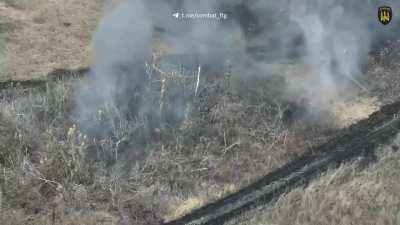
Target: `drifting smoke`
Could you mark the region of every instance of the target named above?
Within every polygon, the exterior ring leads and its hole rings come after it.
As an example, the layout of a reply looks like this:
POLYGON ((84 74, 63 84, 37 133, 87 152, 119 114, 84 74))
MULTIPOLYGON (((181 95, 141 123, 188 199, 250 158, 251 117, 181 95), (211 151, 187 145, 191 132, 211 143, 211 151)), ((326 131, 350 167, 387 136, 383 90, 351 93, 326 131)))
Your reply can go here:
MULTIPOLYGON (((81 114, 90 114, 92 109, 102 102, 122 102, 128 111, 146 115, 155 101, 138 97, 133 101, 125 99, 127 95, 134 96, 145 91, 146 76, 145 71, 145 61, 151 57, 151 53, 158 47, 154 45, 154 37, 157 32, 168 46, 168 54, 198 55, 199 64, 206 65, 224 64, 224 60, 229 59, 235 67, 242 68, 241 76, 249 76, 253 74, 269 74, 269 64, 295 60, 309 65, 313 80, 303 84, 309 98, 334 95, 344 83, 351 83, 363 88, 365 87, 356 80, 360 79, 362 65, 365 61, 372 46, 379 45, 383 39, 396 37, 399 33, 399 16, 390 24, 384 27, 377 22, 377 9, 379 5, 390 5, 395 13, 400 10, 400 3, 393 1, 386 2, 346 0, 323 0, 269 1, 254 0, 250 1, 176 0, 156 0, 152 1, 138 0, 126 0, 101 20, 99 27, 93 38, 94 60, 91 71, 96 87, 92 92, 88 102, 81 104, 81 114), (228 20, 178 20, 171 15, 175 12, 218 13, 222 12, 228 15, 228 20), (125 82, 118 82, 122 78, 125 82)), ((183 110, 178 107, 177 111, 183 110)))
POLYGON ((351 82, 363 89, 367 89, 355 79, 361 74, 361 66, 368 54, 371 41, 371 37, 367 22, 370 19, 361 15, 358 9, 351 8, 351 3, 345 3, 341 4, 336 1, 329 0, 324 2, 318 1, 303 1, 291 6, 290 11, 290 19, 294 22, 299 25, 304 36, 304 43, 305 47, 304 58, 305 63, 310 66, 311 70, 310 72, 315 82, 316 86, 306 88, 314 95, 328 97, 336 94, 338 90, 338 85, 343 85, 343 82, 351 82))

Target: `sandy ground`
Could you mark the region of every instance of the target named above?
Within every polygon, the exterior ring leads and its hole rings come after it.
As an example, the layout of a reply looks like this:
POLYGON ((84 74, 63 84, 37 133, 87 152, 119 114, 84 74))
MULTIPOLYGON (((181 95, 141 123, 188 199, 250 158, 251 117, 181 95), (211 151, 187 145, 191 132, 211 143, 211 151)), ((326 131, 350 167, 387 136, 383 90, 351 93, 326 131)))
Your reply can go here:
POLYGON ((89 65, 90 59, 90 47, 91 33, 95 28, 102 9, 103 0, 89 0, 85 1, 75 0, 0 0, 0 17, 11 26, 5 31, 7 36, 3 51, 4 57, 2 61, 5 66, 1 74, 0 79, 29 79, 42 77, 54 69, 58 68, 73 69, 89 65))

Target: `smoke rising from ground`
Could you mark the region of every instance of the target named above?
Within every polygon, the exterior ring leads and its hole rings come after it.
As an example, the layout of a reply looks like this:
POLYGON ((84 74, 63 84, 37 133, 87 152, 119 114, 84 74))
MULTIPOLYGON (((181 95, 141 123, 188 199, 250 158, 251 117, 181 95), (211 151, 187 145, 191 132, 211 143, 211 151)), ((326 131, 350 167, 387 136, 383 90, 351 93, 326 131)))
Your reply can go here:
POLYGON ((310 78, 302 83, 305 94, 308 98, 328 97, 342 91, 343 83, 363 87, 357 81, 362 73, 361 68, 372 46, 379 45, 381 40, 388 38, 395 38, 399 33, 399 17, 395 18, 388 26, 383 27, 377 20, 377 7, 382 4, 391 5, 395 14, 400 8, 400 3, 392 1, 377 3, 373 1, 336 1, 332 0, 322 1, 315 0, 283 1, 268 1, 254 0, 250 1, 174 0, 165 1, 125 0, 109 14, 102 19, 93 38, 94 62, 91 67, 96 89, 92 91, 89 103, 81 103, 81 112, 91 113, 91 109, 104 101, 125 103, 128 110, 144 114, 151 108, 147 106, 154 103, 147 99, 139 98, 128 104, 124 98, 143 92, 146 81, 145 62, 157 48, 154 43, 154 37, 157 33, 165 43, 170 54, 190 54, 197 55, 201 64, 205 65, 222 64, 229 59, 233 65, 241 71, 239 75, 244 77, 256 74, 261 76, 270 74, 270 64, 291 61, 301 62, 309 67, 310 78), (228 20, 177 20, 171 15, 175 12, 227 13, 228 20), (121 79, 126 79, 125 82, 117 82, 121 79))
POLYGON ((290 19, 301 27, 305 42, 304 60, 306 64, 310 66, 312 78, 316 79, 318 87, 310 87, 309 89, 318 92, 321 96, 325 95, 327 96, 334 95, 338 89, 337 85, 343 84, 343 82, 339 83, 340 80, 354 83, 362 88, 365 88, 354 79, 359 76, 362 63, 368 54, 371 38, 367 25, 368 17, 364 17, 358 13, 355 9, 345 7, 351 7, 347 4, 341 4, 336 1, 328 1, 322 3, 317 1, 312 4, 307 4, 308 1, 302 1, 290 7, 290 19))

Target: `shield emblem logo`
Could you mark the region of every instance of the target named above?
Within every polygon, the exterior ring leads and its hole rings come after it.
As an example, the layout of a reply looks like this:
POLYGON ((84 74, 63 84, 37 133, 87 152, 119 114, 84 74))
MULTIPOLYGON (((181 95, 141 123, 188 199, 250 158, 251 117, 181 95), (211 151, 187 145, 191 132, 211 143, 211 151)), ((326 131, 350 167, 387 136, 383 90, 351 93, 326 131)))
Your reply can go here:
POLYGON ((392 19, 392 11, 391 7, 387 6, 382 6, 378 8, 378 18, 380 22, 384 25, 385 25, 389 24, 392 19))

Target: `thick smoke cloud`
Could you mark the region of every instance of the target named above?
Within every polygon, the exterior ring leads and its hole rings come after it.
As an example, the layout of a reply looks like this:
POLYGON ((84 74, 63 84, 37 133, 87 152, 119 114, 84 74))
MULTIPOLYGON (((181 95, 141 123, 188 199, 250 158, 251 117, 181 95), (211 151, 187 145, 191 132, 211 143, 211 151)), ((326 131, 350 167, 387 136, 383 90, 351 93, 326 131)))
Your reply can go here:
MULTIPOLYGON (((102 19, 93 37, 94 59, 91 72, 94 79, 96 90, 92 90, 89 102, 82 103, 81 114, 90 113, 93 108, 90 104, 97 105, 100 101, 125 102, 124 96, 143 92, 146 80, 144 63, 155 49, 153 38, 157 33, 168 45, 168 53, 173 54, 185 54, 198 55, 200 63, 204 65, 223 64, 225 59, 230 59, 234 66, 242 69, 242 76, 248 76, 252 73, 266 75, 270 73, 268 64, 296 60, 309 66, 314 81, 304 88, 310 91, 309 97, 335 94, 344 81, 363 87, 357 80, 361 74, 361 67, 371 49, 378 46, 386 39, 395 39, 399 35, 400 17, 395 14, 400 11, 400 3, 396 1, 327 0, 265 1, 259 0, 239 1, 223 0, 219 1, 207 0, 125 0, 109 14, 102 19), (171 16, 173 12, 186 12, 210 13, 220 12, 227 13, 229 19, 223 20, 196 19, 178 20, 171 16), (377 22, 377 9, 379 5, 392 5, 395 17, 391 24, 383 26, 377 22), (119 79, 126 79, 125 83, 118 82, 119 79)), ((145 114, 151 101, 140 97, 126 105, 127 110, 145 114)))

